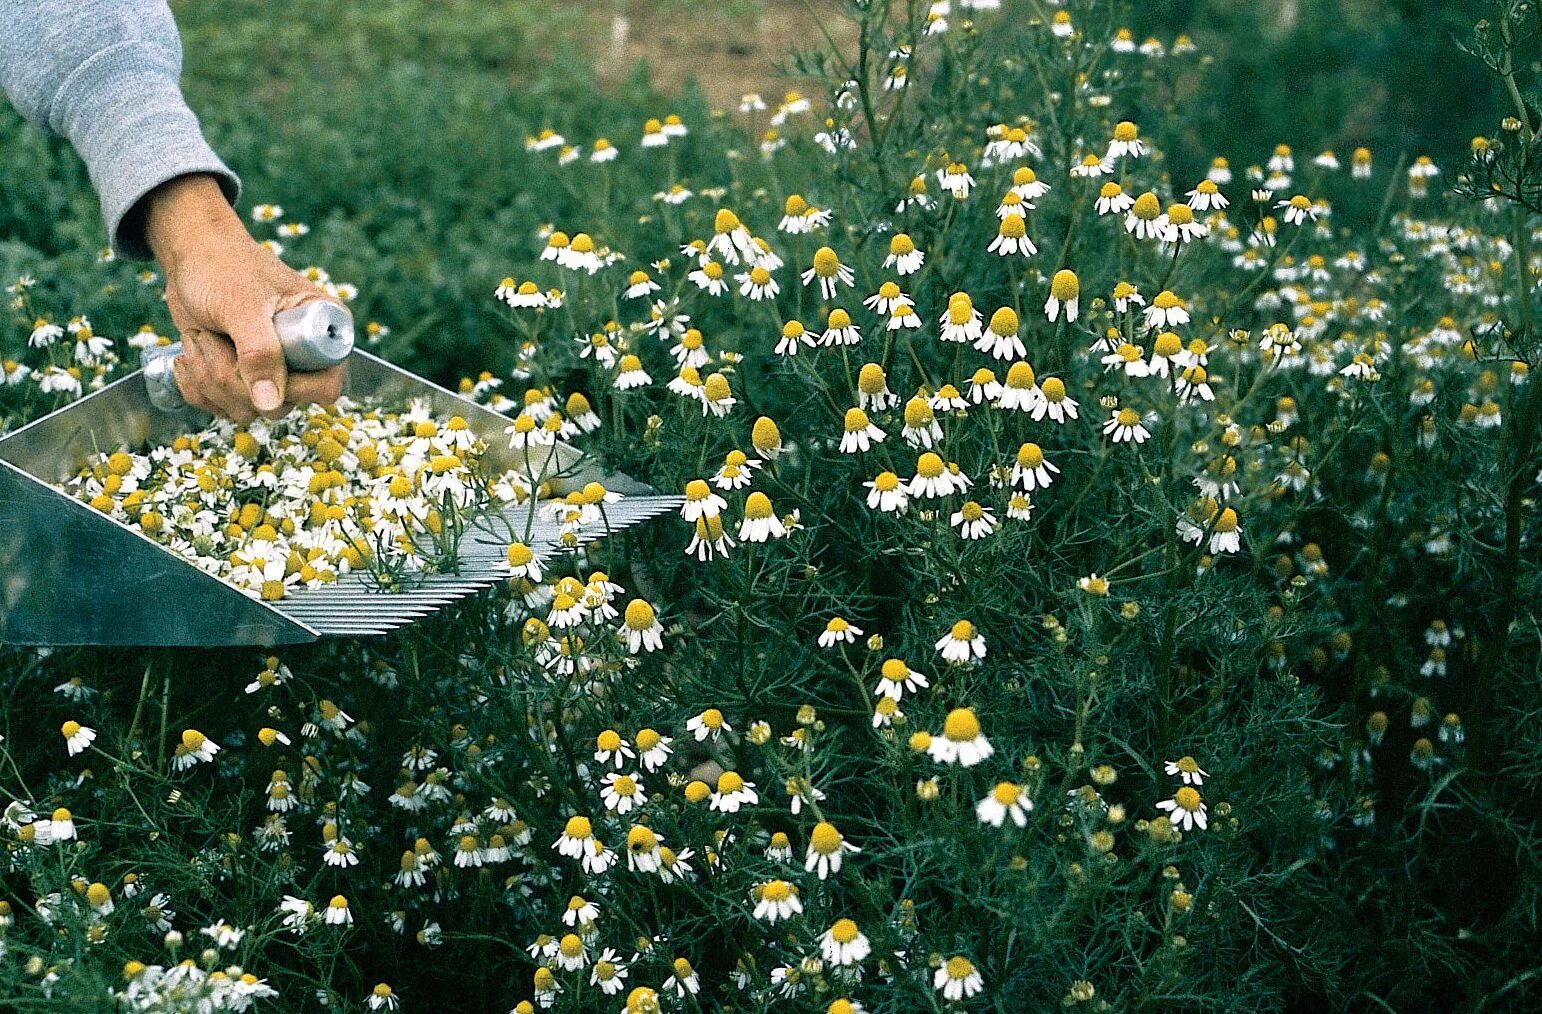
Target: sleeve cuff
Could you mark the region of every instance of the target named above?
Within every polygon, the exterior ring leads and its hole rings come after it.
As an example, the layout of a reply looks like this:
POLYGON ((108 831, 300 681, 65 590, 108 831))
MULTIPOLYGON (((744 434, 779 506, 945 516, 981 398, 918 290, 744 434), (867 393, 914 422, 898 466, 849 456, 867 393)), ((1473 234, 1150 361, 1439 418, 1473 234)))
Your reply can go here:
POLYGON ((234 203, 239 194, 240 181, 205 142, 197 119, 182 97, 174 68, 138 42, 130 42, 101 52, 74 72, 63 88, 56 110, 57 128, 70 139, 85 162, 100 199, 103 218, 113 250, 123 257, 144 260, 153 257, 145 241, 143 198, 156 187, 179 176, 203 172, 216 176, 227 199, 234 203))

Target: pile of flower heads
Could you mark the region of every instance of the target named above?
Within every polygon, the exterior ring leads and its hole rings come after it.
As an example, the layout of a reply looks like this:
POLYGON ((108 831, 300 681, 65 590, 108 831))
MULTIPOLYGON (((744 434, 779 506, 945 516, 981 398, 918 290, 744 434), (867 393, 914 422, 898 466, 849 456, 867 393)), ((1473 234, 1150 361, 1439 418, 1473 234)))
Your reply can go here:
POLYGON ((257 421, 243 427, 223 419, 143 453, 124 451, 95 455, 64 489, 94 508, 136 528, 208 572, 263 600, 278 601, 298 587, 320 587, 361 568, 380 577, 433 570, 454 548, 453 534, 484 509, 525 500, 542 476, 512 471, 492 475, 483 459, 487 447, 461 416, 435 417, 426 400, 413 400, 404 411, 343 397, 335 406, 299 408, 278 422, 257 421))

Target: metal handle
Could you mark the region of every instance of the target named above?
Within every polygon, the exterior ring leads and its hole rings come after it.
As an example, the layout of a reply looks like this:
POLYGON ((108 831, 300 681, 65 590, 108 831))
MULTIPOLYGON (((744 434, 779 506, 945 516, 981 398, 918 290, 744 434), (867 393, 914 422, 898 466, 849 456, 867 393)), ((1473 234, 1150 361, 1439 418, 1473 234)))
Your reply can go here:
MULTIPOLYGON (((354 326, 350 313, 338 304, 324 300, 315 300, 281 312, 274 317, 274 324, 289 370, 297 372, 313 372, 327 369, 344 361, 352 351, 354 343, 354 326)), ((188 406, 176 382, 172 361, 182 352, 182 342, 153 346, 141 351, 141 362, 150 400, 159 409, 169 411, 183 410, 188 406)))

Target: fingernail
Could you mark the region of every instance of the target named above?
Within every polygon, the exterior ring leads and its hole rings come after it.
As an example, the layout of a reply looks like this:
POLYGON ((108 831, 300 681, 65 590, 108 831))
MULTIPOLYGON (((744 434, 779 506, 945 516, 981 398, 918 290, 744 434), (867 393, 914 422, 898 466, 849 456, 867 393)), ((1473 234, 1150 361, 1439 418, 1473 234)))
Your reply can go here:
POLYGON ((262 380, 252 385, 251 391, 252 401, 255 408, 264 412, 271 411, 279 407, 281 400, 277 385, 270 381, 262 380))

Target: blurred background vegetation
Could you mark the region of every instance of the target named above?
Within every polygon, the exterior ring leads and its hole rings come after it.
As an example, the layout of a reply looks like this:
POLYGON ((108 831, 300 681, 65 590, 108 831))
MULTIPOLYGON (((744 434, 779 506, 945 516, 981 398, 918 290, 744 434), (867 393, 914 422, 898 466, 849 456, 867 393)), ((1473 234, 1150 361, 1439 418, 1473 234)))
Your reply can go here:
MULTIPOLYGON (((355 311, 394 328, 387 351, 444 380, 493 360, 486 344, 503 340, 488 294, 501 276, 520 273, 539 250, 532 230, 542 222, 590 223, 596 196, 573 192, 534 172, 523 141, 533 131, 552 126, 583 146, 604 135, 625 148, 636 144, 644 118, 677 111, 699 124, 713 108, 735 112, 741 92, 760 89, 773 101, 790 87, 818 88, 780 74, 794 48, 819 44, 812 10, 843 38, 837 0, 520 0, 174 0, 185 48, 185 88, 214 145, 244 178, 244 205, 275 201, 316 231, 291 251, 297 263, 318 263, 364 290, 355 311)), ((1484 12, 1484 0, 1147 0, 1137 6, 1136 38, 1190 35, 1200 46, 1170 95, 1151 96, 1153 109, 1128 111, 1155 135, 1178 129, 1169 155, 1174 174, 1195 178, 1213 155, 1227 155, 1238 168, 1263 160, 1275 143, 1290 143, 1302 156, 1369 145, 1383 166, 1423 152, 1454 168, 1475 133, 1491 133, 1500 114, 1495 82, 1453 44, 1484 12)), ((70 270, 72 258, 89 259, 103 243, 94 197, 71 150, 0 108, 0 271, 32 270, 49 285, 89 274, 70 270)), ((680 169, 694 187, 726 181, 722 160, 692 159, 689 145, 681 151, 680 169)), ((1022 113, 1036 116, 1040 105, 1025 94, 1022 113)), ((613 193, 638 194, 618 181, 613 193)))

